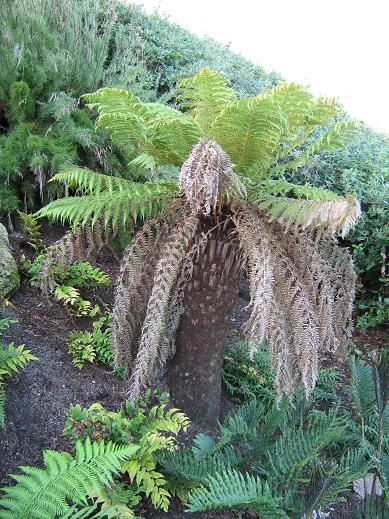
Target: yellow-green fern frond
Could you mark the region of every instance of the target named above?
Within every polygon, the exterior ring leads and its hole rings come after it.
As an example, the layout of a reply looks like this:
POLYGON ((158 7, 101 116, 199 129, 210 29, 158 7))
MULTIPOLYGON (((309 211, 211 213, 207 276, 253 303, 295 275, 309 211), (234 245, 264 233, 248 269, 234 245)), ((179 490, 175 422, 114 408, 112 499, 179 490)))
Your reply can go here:
POLYGON ((53 176, 50 182, 62 182, 70 189, 74 189, 83 194, 98 194, 105 191, 112 193, 125 191, 128 187, 129 181, 125 179, 95 172, 87 168, 70 167, 53 176))
MULTIPOLYGON (((152 216, 173 196, 179 191, 176 182, 156 182, 138 183, 106 176, 102 181, 97 179, 90 190, 91 194, 69 197, 57 200, 44 207, 36 213, 36 217, 45 217, 54 221, 66 222, 75 227, 79 225, 83 226, 90 221, 93 225, 102 218, 105 226, 111 224, 114 229, 121 225, 125 226, 132 222, 152 216)), ((82 188, 86 183, 86 177, 83 171, 76 181, 75 172, 70 170, 66 173, 60 174, 61 180, 68 179, 74 188, 78 185, 82 188)), ((105 175, 93 174, 97 177, 105 175)))
POLYGON ((305 149, 297 158, 287 163, 282 169, 295 170, 306 164, 310 157, 325 149, 335 149, 339 148, 354 134, 354 130, 358 127, 358 123, 354 121, 344 121, 335 125, 334 128, 322 135, 305 149))
POLYGON ((193 118, 202 128, 205 136, 208 136, 208 133, 216 118, 224 108, 234 100, 235 94, 233 90, 228 86, 228 82, 223 74, 210 70, 207 66, 193 76, 181 81, 178 85, 178 98, 181 109, 190 111, 188 112, 193 118))
POLYGON ((267 180, 269 181, 253 186, 248 190, 250 199, 255 200, 261 199, 265 196, 317 200, 334 200, 339 198, 339 195, 329 190, 322 188, 309 185, 299 185, 288 182, 284 180, 267 180))
POLYGON ((273 158, 280 141, 283 132, 284 124, 281 114, 275 102, 271 98, 259 97, 242 99, 230 105, 217 117, 210 131, 211 138, 221 145, 223 149, 231 158, 235 166, 235 170, 238 174, 249 175, 255 166, 258 170, 265 169, 269 165, 273 158))
POLYGON ((308 200, 274 197, 266 197, 258 201, 258 205, 268 213, 270 222, 278 218, 289 226, 293 225, 296 230, 304 230, 310 227, 319 227, 328 234, 340 234, 343 238, 347 235, 350 229, 355 225, 361 214, 360 203, 352 196, 323 200, 308 200))
POLYGON ((120 89, 104 88, 93 94, 87 94, 86 99, 93 101, 89 106, 97 110, 99 115, 96 123, 108 132, 114 144, 130 156, 139 159, 139 155, 147 156, 147 161, 138 161, 137 164, 148 169, 152 169, 160 165, 168 164, 181 165, 189 153, 192 146, 198 141, 202 134, 202 130, 194 120, 174 108, 157 103, 143 103, 128 91, 120 89))
POLYGON ((29 519, 37 518, 53 519, 57 517, 63 517, 75 508, 70 503, 87 504, 86 497, 95 489, 107 484, 111 484, 113 480, 112 474, 121 473, 121 464, 132 456, 139 447, 135 445, 118 446, 111 443, 92 443, 88 437, 85 442, 77 441, 75 459, 68 453, 49 450, 44 451, 43 457, 45 465, 44 469, 33 467, 22 467, 24 474, 12 476, 17 481, 17 485, 3 489, 4 495, 0 500, 0 516, 4 519, 8 518, 29 519))

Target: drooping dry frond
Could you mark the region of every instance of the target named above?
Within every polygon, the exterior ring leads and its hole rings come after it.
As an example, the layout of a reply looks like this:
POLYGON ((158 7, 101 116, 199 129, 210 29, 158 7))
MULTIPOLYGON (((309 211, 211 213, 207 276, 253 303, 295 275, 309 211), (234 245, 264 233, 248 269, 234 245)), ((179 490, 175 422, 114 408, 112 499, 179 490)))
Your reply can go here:
POLYGON ((83 227, 78 227, 68 232, 60 239, 51 246, 47 248, 45 257, 41 267, 39 281, 39 285, 42 291, 46 294, 54 292, 56 284, 52 272, 54 266, 59 269, 69 265, 76 260, 80 261, 86 258, 91 254, 99 251, 102 247, 108 243, 109 236, 114 233, 110 229, 99 221, 94 224, 88 224, 83 227))
POLYGON ((207 246, 210 236, 210 232, 204 232, 194 237, 194 242, 185 256, 178 279, 176 284, 170 301, 165 332, 162 341, 160 354, 158 359, 161 367, 163 369, 168 359, 173 357, 175 350, 175 337, 181 318, 185 311, 184 300, 185 290, 193 275, 195 259, 203 256, 207 246))
POLYGON ((130 398, 133 400, 137 398, 145 384, 154 372, 157 364, 162 341, 166 328, 166 321, 171 295, 191 241, 195 234, 199 222, 198 217, 187 214, 171 233, 162 249, 159 261, 156 266, 152 290, 148 303, 145 318, 143 323, 136 362, 131 378, 130 398))
POLYGON ((188 158, 181 168, 179 180, 181 189, 189 202, 196 213, 202 210, 208 215, 212 207, 216 206, 220 194, 231 186, 233 182, 233 166, 229 157, 217 143, 202 138, 193 148, 188 158))
POLYGON ((278 219, 288 227, 293 225, 295 230, 304 230, 316 226, 321 227, 324 233, 333 234, 338 233, 344 238, 356 223, 360 216, 361 212, 360 203, 352 196, 340 197, 330 200, 306 200, 276 197, 268 197, 258 200, 258 206, 267 211, 270 221, 278 219))
POLYGON ((156 266, 161 254, 163 247, 171 232, 184 212, 179 202, 176 202, 158 216, 158 219, 149 221, 137 233, 134 239, 127 247, 124 253, 118 286, 116 291, 112 325, 112 342, 116 366, 124 364, 129 373, 133 367, 133 363, 137 355, 142 326, 146 313, 147 306, 152 290, 156 266))
POLYGON ((269 320, 273 296, 273 284, 274 280, 272 262, 272 252, 264 223, 258 218, 252 219, 252 213, 248 210, 242 211, 237 210, 234 221, 243 251, 247 261, 248 270, 250 285, 250 306, 252 310, 250 317, 245 326, 245 333, 250 339, 250 348, 255 349, 258 344, 262 344, 265 340, 267 327, 269 320))
POLYGON ((352 327, 351 315, 355 278, 351 259, 347 251, 342 250, 332 238, 323 238, 316 240, 309 234, 292 232, 279 221, 267 222, 265 215, 252 204, 236 202, 233 206, 235 224, 240 242, 248 263, 251 298, 251 315, 244 329, 252 352, 267 338, 272 363, 276 371, 275 385, 279 398, 284 394, 291 396, 299 381, 303 383, 307 396, 311 392, 316 382, 320 352, 335 351, 346 342, 352 327))

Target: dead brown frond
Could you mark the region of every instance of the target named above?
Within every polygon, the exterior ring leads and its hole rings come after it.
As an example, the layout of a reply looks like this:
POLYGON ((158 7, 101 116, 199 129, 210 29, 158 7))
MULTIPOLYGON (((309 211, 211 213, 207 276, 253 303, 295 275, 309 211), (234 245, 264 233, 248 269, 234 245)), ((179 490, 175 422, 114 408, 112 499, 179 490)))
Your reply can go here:
POLYGON ((172 231, 166 241, 162 246, 161 254, 156 266, 152 289, 142 327, 138 351, 134 368, 132 372, 130 384, 130 397, 133 401, 138 397, 145 384, 154 373, 157 365, 163 339, 166 329, 170 298, 188 250, 197 228, 199 220, 197 216, 186 215, 172 231))
POLYGON ((78 227, 68 232, 59 240, 47 248, 45 257, 42 264, 39 279, 39 286, 45 294, 54 292, 56 284, 52 271, 53 267, 60 269, 66 267, 76 260, 80 261, 88 257, 93 253, 98 252, 102 247, 108 243, 109 236, 113 234, 108 227, 103 225, 99 220, 94 225, 88 224, 83 227, 78 227))
POLYGON ((212 141, 206 139, 202 139, 193 148, 187 160, 182 166, 179 179, 180 187, 190 204, 194 212, 204 211, 206 214, 210 214, 212 207, 215 207, 222 192, 230 187, 233 182, 233 166, 231 160, 218 144, 212 141))
POLYGON ((116 366, 124 364, 128 373, 131 373, 138 350, 141 331, 146 313, 147 306, 152 290, 157 263, 160 258, 165 244, 172 230, 185 215, 185 206, 179 201, 173 204, 156 218, 145 223, 142 229, 138 231, 133 241, 127 246, 123 256, 122 265, 115 297, 115 301, 112 325, 112 341, 116 366))
POLYGON ((245 328, 251 354, 267 338, 272 365, 276 371, 275 387, 280 398, 282 394, 291 395, 299 382, 303 383, 307 396, 313 390, 317 377, 320 351, 335 351, 348 340, 352 326, 351 313, 354 294, 355 275, 349 254, 338 246, 335 240, 330 238, 313 239, 311 233, 296 233, 285 229, 281 222, 267 222, 262 212, 250 203, 236 203, 233 207, 234 219, 242 249, 246 257, 249 274, 251 298, 251 314, 245 328))

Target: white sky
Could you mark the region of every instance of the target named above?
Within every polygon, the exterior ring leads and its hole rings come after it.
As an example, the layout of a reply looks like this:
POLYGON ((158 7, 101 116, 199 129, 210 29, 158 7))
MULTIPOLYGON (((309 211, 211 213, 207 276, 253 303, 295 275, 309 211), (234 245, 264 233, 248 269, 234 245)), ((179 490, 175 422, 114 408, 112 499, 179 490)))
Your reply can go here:
POLYGON ((314 94, 339 98, 351 115, 379 131, 389 132, 389 0, 237 0, 233 1, 207 0, 145 0, 134 2, 144 6, 148 13, 159 7, 159 13, 168 15, 170 20, 201 36, 209 36, 224 44, 230 43, 233 50, 270 71, 279 72, 287 81, 296 81, 310 87, 314 94))

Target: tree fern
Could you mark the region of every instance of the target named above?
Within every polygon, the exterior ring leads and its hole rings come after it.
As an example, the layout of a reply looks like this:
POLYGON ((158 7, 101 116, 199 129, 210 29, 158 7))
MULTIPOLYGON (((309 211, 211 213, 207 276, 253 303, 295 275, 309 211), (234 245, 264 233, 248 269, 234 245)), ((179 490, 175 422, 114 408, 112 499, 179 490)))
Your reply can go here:
POLYGON ((267 483, 263 482, 258 478, 247 473, 243 474, 233 469, 229 469, 213 477, 209 477, 207 485, 196 488, 189 494, 189 502, 186 511, 191 512, 229 508, 241 510, 249 509, 253 509, 259 513, 262 518, 273 519, 279 518, 286 519, 289 518, 285 511, 281 509, 281 498, 273 495, 267 483))
POLYGON ((73 459, 68 453, 46 450, 43 455, 45 468, 22 467, 23 474, 13 476, 17 483, 14 487, 3 488, 4 494, 0 501, 0 517, 5 519, 18 517, 18 519, 49 519, 64 515, 74 508, 71 503, 87 505, 87 497, 94 488, 112 484, 112 475, 121 472, 121 464, 132 456, 138 448, 136 445, 120 446, 110 443, 92 443, 88 438, 83 444, 80 440, 76 445, 76 453, 73 459))

